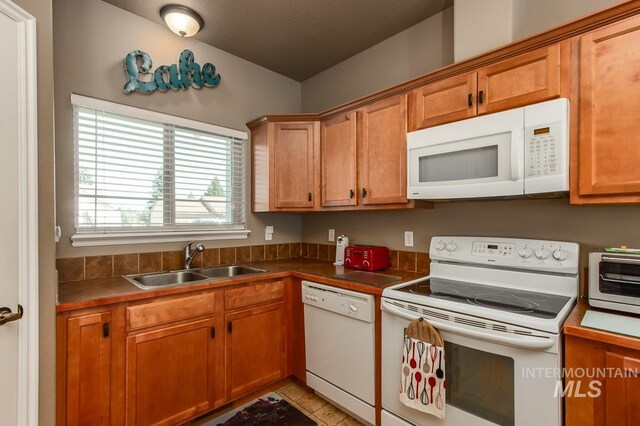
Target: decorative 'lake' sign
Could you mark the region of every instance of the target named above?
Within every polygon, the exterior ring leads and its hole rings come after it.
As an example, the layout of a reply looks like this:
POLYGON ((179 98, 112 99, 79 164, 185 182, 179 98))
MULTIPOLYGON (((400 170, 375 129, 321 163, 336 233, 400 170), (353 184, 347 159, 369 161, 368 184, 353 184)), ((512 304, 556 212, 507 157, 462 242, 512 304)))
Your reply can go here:
POLYGON ((202 67, 194 61, 194 55, 192 51, 184 49, 179 57, 178 64, 166 65, 159 66, 153 73, 153 79, 145 78, 141 80, 140 76, 151 74, 152 60, 149 54, 140 50, 134 50, 127 55, 124 60, 124 70, 128 80, 124 86, 124 93, 135 91, 146 93, 150 93, 156 90, 165 91, 169 89, 177 90, 186 89, 191 86, 198 89, 204 86, 209 87, 215 87, 220 83, 221 77, 216 71, 216 67, 210 63, 205 63, 202 67))

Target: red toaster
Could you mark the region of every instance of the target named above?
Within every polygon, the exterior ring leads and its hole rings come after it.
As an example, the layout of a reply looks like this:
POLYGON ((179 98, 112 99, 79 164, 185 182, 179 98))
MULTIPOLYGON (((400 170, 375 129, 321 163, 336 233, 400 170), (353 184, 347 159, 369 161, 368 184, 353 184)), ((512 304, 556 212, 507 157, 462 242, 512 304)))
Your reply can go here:
POLYGON ((355 246, 347 246, 345 249, 345 254, 344 267, 369 271, 375 271, 390 268, 390 260, 388 248, 383 246, 371 246, 357 245, 355 246))

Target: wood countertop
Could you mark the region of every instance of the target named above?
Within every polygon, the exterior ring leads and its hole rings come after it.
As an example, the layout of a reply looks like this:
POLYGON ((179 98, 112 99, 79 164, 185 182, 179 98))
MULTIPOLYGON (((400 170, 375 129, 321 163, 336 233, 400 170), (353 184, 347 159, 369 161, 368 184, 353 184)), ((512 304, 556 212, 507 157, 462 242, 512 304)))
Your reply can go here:
POLYGON ((381 274, 397 276, 402 279, 387 284, 371 285, 350 281, 335 279, 333 275, 345 272, 343 267, 334 266, 332 262, 305 258, 296 258, 280 260, 242 263, 242 264, 267 270, 266 273, 256 274, 226 279, 219 279, 174 287, 155 290, 141 290, 122 277, 116 277, 59 283, 56 311, 58 313, 85 308, 101 306, 117 303, 191 292, 271 279, 283 278, 291 276, 341 288, 379 296, 385 288, 402 283, 425 277, 425 274, 396 270, 388 270, 376 271, 381 274))
POLYGON ((571 313, 565 322, 563 330, 565 335, 575 336, 604 343, 640 350, 640 339, 633 337, 595 329, 584 327, 580 325, 583 318, 588 310, 600 310, 591 308, 586 300, 581 299, 571 313))

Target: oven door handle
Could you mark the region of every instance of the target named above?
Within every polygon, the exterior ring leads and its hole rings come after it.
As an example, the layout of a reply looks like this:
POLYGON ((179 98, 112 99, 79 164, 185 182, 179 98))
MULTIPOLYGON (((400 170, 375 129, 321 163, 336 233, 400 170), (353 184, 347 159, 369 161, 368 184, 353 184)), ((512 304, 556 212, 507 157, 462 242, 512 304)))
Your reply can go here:
MULTIPOLYGON (((551 348, 554 344, 553 340, 544 337, 508 336, 502 336, 490 333, 465 328, 431 319, 427 319, 432 326, 442 331, 463 336, 501 344, 529 349, 546 349, 551 348)), ((407 312, 383 300, 381 304, 382 310, 394 315, 411 321, 420 318, 420 315, 407 312)))

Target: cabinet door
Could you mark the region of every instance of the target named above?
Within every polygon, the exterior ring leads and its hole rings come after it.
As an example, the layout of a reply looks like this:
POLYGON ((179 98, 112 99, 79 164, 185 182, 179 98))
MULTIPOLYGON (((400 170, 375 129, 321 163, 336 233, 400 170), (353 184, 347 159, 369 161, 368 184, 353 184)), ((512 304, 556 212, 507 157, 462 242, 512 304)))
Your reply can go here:
POLYGON ((225 315, 227 324, 226 351, 226 378, 228 399, 232 400, 260 387, 286 376, 286 349, 285 307, 284 302, 261 307, 243 310, 225 315))
POLYGON ((348 206, 357 204, 355 192, 357 188, 356 175, 357 166, 356 147, 356 112, 352 112, 321 122, 321 158, 322 206, 348 206))
POLYGON ((215 408, 215 380, 221 380, 215 375, 216 353, 215 324, 213 319, 205 319, 181 325, 145 332, 127 337, 126 348, 126 378, 127 424, 140 426, 145 425, 173 425, 215 408))
POLYGON ((407 203, 406 185, 407 181, 406 164, 406 95, 400 95, 376 102, 363 108, 360 113, 361 117, 361 163, 360 194, 362 198, 362 203, 366 205, 403 203, 407 203))
POLYGON ((555 98, 560 96, 560 47, 558 43, 483 68, 478 71, 478 114, 490 113, 539 102, 555 98))
POLYGON ((605 356, 607 371, 613 372, 606 376, 604 387, 604 394, 606 401, 606 425, 613 426, 630 426, 638 424, 638 419, 640 419, 640 378, 636 377, 640 368, 640 359, 631 358, 610 352, 606 352, 605 356), (619 375, 612 373, 620 373, 619 375), (625 375, 629 377, 622 377, 625 375))
POLYGON ((274 207, 279 208, 305 208, 312 209, 314 205, 316 178, 316 164, 319 160, 319 155, 316 151, 319 130, 318 123, 300 122, 282 122, 274 124, 274 134, 272 147, 273 169, 273 181, 272 186, 274 193, 274 207))
POLYGON ((637 137, 640 132, 640 79, 637 74, 640 67, 640 57, 638 49, 640 45, 640 17, 636 17, 608 26, 582 36, 580 42, 580 131, 578 144, 579 196, 598 196, 600 202, 616 202, 616 196, 627 196, 626 202, 640 202, 640 144, 637 137))
POLYGON ((442 81, 430 84, 412 91, 409 95, 409 131, 412 131, 437 125, 472 117, 476 115, 476 71, 446 79, 442 81))
POLYGON ((109 335, 110 312, 87 315, 68 319, 67 326, 67 356, 66 379, 66 425, 108 425, 110 421, 110 385, 111 363, 111 339, 109 335))

